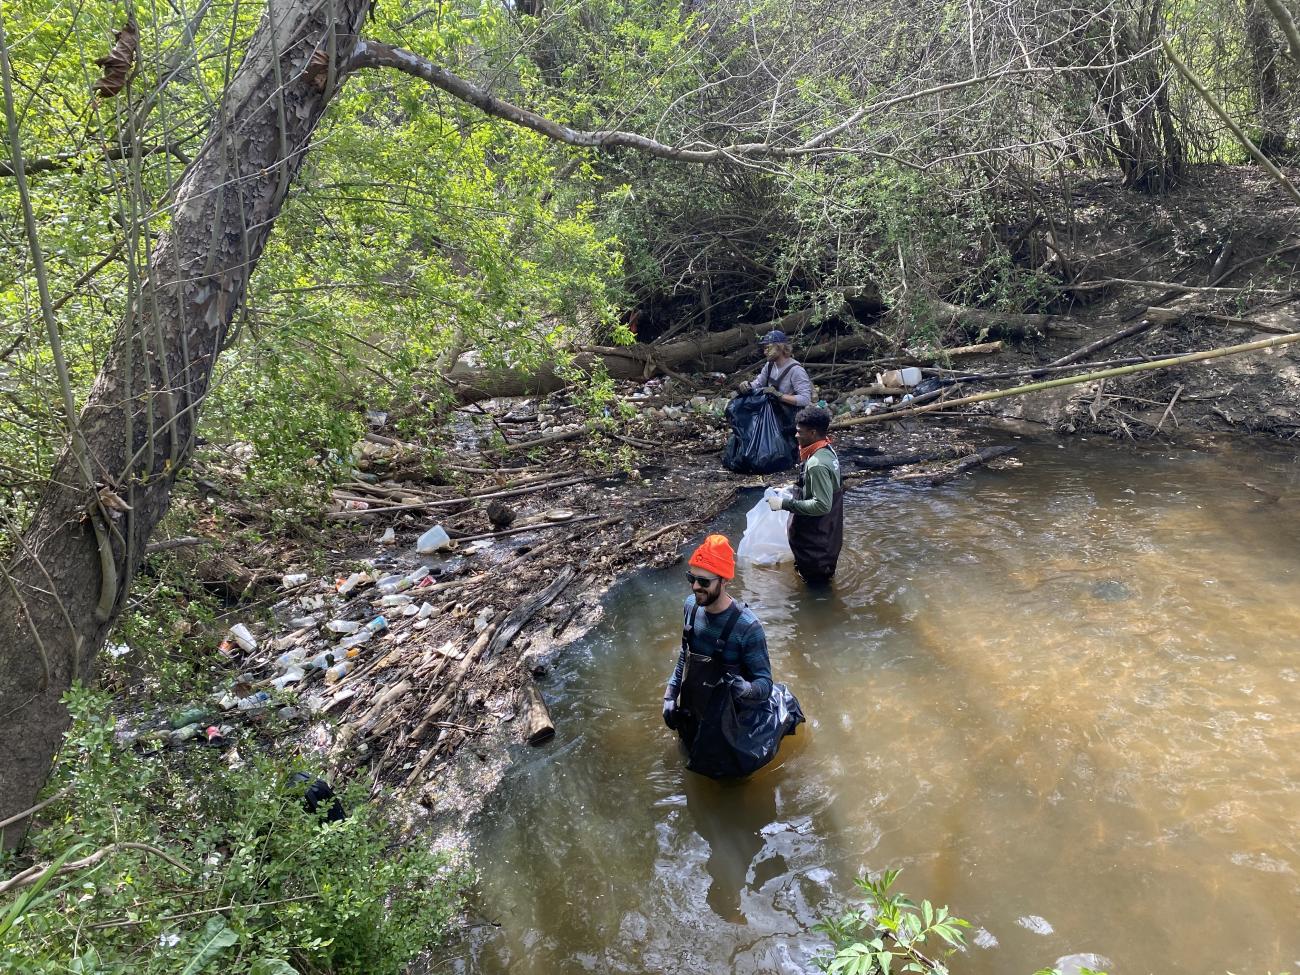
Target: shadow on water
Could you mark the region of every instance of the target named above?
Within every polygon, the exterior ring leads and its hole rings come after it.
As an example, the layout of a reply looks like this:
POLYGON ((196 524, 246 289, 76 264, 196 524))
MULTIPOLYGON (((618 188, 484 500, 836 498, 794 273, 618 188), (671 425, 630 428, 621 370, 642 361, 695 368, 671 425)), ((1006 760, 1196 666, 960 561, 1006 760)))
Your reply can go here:
MULTIPOLYGON (((776 677, 793 688, 809 718, 770 767, 743 783, 715 783, 684 771, 674 737, 661 725, 659 702, 681 627, 682 568, 639 574, 610 593, 603 623, 565 656, 546 689, 560 736, 544 749, 525 749, 474 827, 486 925, 472 932, 453 970, 481 973, 808 971, 821 941, 807 929, 849 895, 854 874, 903 867, 902 888, 973 920, 979 937, 953 970, 988 975, 1106 962, 1113 975, 1279 971, 1300 966, 1300 708, 1300 665, 1294 651, 1300 624, 1300 469, 1293 454, 1211 457, 1194 451, 1129 453, 1036 447, 1018 471, 988 472, 933 490, 887 484, 856 491, 846 507, 846 549, 833 586, 809 591, 785 568, 742 570, 735 589, 765 623, 776 677)), ((736 510, 714 527, 738 539, 744 514, 736 510)))

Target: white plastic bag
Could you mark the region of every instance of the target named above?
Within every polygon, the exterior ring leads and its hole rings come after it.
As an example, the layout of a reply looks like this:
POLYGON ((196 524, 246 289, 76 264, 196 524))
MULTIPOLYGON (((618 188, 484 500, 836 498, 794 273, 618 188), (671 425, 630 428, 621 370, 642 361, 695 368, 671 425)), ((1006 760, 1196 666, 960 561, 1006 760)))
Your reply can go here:
POLYGON ((737 558, 758 565, 774 565, 794 559, 788 540, 788 526, 791 513, 784 511, 771 509, 767 501, 768 496, 789 497, 786 493, 769 488, 764 491, 764 498, 746 513, 746 530, 737 548, 737 558))

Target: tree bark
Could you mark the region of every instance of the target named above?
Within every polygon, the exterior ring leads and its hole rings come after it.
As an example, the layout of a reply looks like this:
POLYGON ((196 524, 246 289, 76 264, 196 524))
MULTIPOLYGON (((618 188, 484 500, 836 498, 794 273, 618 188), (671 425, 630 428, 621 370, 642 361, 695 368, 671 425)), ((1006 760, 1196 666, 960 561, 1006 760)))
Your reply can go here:
MULTIPOLYGON (((62 456, 28 527, 5 568, 8 583, 0 587, 0 820, 31 805, 42 786, 69 720, 61 699, 73 681, 94 679, 97 653, 121 609, 152 532, 167 509, 174 478, 193 450, 196 416, 209 387, 213 369, 250 278, 323 113, 344 75, 338 68, 351 53, 371 0, 274 0, 256 30, 204 144, 177 186, 170 229, 154 252, 146 274, 81 413, 79 423, 95 475, 130 507, 105 525, 92 488, 84 484, 68 451, 62 456), (95 520, 108 535, 107 547, 96 543, 95 520)), ((22 833, 10 832, 3 843, 12 846, 22 833)))

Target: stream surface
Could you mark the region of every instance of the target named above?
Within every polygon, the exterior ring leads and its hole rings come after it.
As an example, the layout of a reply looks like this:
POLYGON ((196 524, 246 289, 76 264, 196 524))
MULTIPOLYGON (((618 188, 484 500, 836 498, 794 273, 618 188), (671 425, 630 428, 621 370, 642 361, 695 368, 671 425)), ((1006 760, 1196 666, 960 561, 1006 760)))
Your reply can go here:
MULTIPOLYGON (((955 975, 1029 975, 1041 967, 1103 967, 1113 975, 1260 975, 1300 969, 1300 467, 1296 453, 1139 451, 1085 443, 1023 446, 1021 468, 978 472, 937 489, 869 482, 846 499, 846 540, 831 593, 809 592, 789 568, 742 568, 733 589, 765 623, 775 675, 794 689, 809 719, 770 767, 743 783, 719 784, 688 773, 659 713, 662 689, 679 641, 685 566, 638 575, 609 593, 603 623, 564 655, 543 688, 560 734, 544 748, 525 748, 473 827, 481 884, 477 924, 450 967, 458 972, 552 975, 583 972, 806 973, 823 941, 809 926, 850 899, 858 872, 902 868, 897 888, 972 921, 969 949, 949 962, 955 975)), ((714 526, 738 542, 744 514, 737 510, 714 526)))

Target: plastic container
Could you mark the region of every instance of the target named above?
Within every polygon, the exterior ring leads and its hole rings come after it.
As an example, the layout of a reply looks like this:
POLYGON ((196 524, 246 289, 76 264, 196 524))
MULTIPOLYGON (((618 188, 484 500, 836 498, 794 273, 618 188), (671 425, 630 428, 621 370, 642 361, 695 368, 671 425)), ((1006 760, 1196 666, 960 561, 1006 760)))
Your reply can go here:
POLYGON ((305 675, 305 671, 299 666, 291 666, 285 670, 285 672, 271 681, 272 686, 277 690, 283 691, 287 685, 301 681, 305 675))
POLYGON ((378 544, 383 545, 392 545, 396 543, 396 538, 395 529, 390 525, 378 540, 378 544))
POLYGON ((450 546, 450 537, 440 524, 434 526, 423 534, 418 539, 416 548, 417 554, 432 554, 450 546))
POLYGON ((922 372, 920 368, 916 367, 908 367, 898 370, 902 385, 909 387, 915 386, 921 382, 922 378, 922 372))
POLYGON ((168 736, 171 742, 178 744, 198 737, 202 730, 202 725, 198 722, 189 724, 170 732, 168 736))
POLYGON ((292 588, 303 584, 307 582, 309 577, 308 573, 293 573, 282 576, 282 584, 284 588, 292 588))
POLYGON ((269 692, 263 691, 259 691, 236 701, 236 708, 241 711, 251 711, 265 706, 270 700, 270 696, 269 692))
POLYGON ((179 729, 189 725, 202 722, 213 712, 207 708, 196 707, 184 710, 172 718, 171 725, 173 729, 179 729))
POLYGON ((339 594, 344 595, 348 594, 360 584, 368 579, 367 573, 363 572, 354 572, 345 579, 339 582, 337 586, 337 590, 339 594))
POLYGON ((297 665, 303 660, 306 655, 306 650, 302 648, 287 651, 278 656, 274 662, 276 667, 281 670, 285 670, 293 667, 297 665))
POLYGON ((230 637, 244 650, 247 652, 255 651, 257 647, 257 642, 252 634, 244 624, 240 623, 232 627, 229 632, 230 637))
POLYGON ((306 661, 305 666, 310 669, 324 670, 333 665, 341 655, 333 651, 324 651, 306 661))
POLYGON ((422 603, 418 610, 417 615, 418 619, 423 620, 427 619, 432 616, 435 611, 435 607, 427 601, 422 603))

